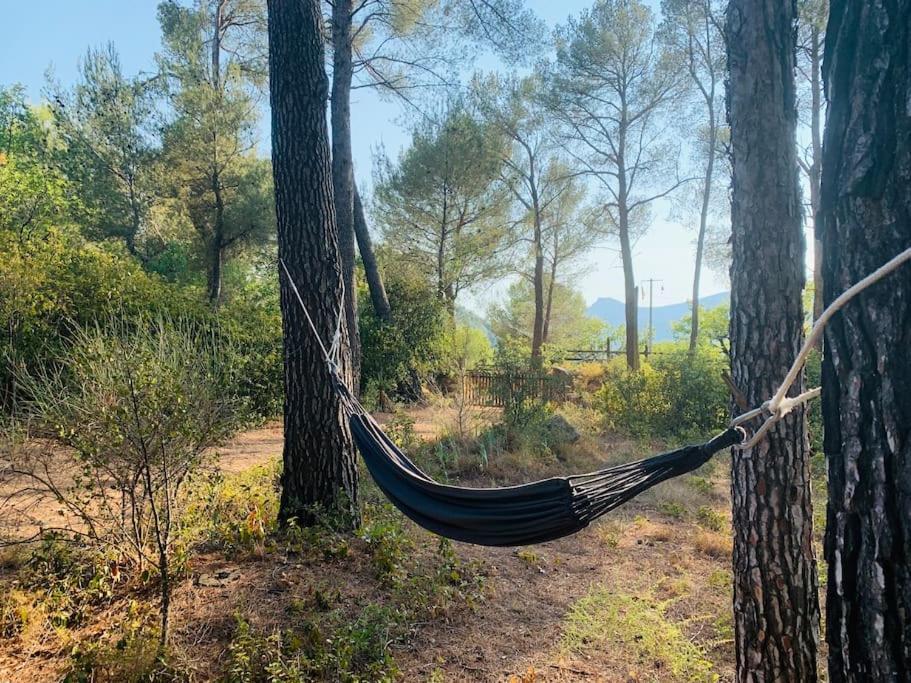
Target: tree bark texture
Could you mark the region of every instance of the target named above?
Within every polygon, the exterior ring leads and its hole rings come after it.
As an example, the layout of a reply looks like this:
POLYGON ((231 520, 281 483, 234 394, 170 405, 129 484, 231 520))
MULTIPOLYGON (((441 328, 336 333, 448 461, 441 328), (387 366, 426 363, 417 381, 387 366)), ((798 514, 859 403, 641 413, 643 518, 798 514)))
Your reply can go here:
POLYGON ((379 319, 385 323, 390 323, 392 319, 392 311, 377 260, 374 252, 363 206, 358 189, 355 183, 354 190, 354 229, 358 248, 364 268, 367 285, 374 311, 379 319))
MULTIPOLYGON (((907 266, 864 292, 831 321, 825 333, 822 380, 825 441, 829 483, 825 555, 828 562, 827 629, 830 681, 906 681, 911 679, 911 269, 907 266)), ((832 1, 826 39, 824 69, 829 115, 824 142, 819 231, 824 251, 825 304, 911 244, 911 0, 862 2, 832 1)))
MULTIPOLYGON (((733 381, 752 407, 772 397, 797 353, 803 340, 804 239, 796 151, 796 102, 795 83, 796 3, 776 0, 730 0, 726 18, 728 64, 727 107, 731 129, 732 183, 731 349, 733 381)), ((732 467, 734 610, 737 681, 811 681, 816 679, 819 618, 817 575, 813 545, 808 446, 804 409, 796 409, 751 450, 733 452, 732 467)), ((792 389, 792 394, 803 389, 802 377, 792 389)))
POLYGON ((336 0, 332 4, 332 21, 333 71, 330 110, 332 130, 332 181, 335 194, 336 218, 345 290, 344 294, 348 332, 351 354, 349 385, 356 391, 359 385, 360 365, 360 347, 357 311, 357 295, 355 277, 355 238, 353 158, 351 136, 350 97, 353 74, 352 53, 352 0, 336 0))
MULTIPOLYGON (((324 67, 322 20, 319 0, 268 0, 272 148, 279 254, 292 274, 322 339, 328 344, 333 335, 339 314, 344 315, 341 265, 335 221, 329 144, 325 112, 329 86, 324 67)), ((357 473, 353 443, 327 365, 286 277, 282 274, 280 291, 284 339, 284 378, 285 382, 283 471, 280 516, 284 522, 296 517, 301 524, 312 524, 316 510, 341 511, 355 524, 357 520, 357 473)), ((348 340, 342 320, 343 346, 348 340)))

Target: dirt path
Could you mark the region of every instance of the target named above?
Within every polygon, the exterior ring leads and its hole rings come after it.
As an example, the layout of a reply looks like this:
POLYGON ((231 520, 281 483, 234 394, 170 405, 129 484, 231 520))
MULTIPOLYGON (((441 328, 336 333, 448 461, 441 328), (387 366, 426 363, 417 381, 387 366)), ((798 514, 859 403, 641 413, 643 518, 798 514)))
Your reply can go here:
MULTIPOLYGON (((277 421, 236 435, 226 444, 215 449, 218 455, 219 469, 226 473, 236 473, 266 462, 272 458, 281 455, 283 439, 281 422, 277 421)), ((432 407, 410 408, 406 413, 409 418, 414 421, 413 428, 416 436, 424 440, 428 440, 438 437, 455 418, 454 410, 432 407)), ((396 416, 390 413, 374 413, 374 417, 382 424, 386 424, 396 416)))

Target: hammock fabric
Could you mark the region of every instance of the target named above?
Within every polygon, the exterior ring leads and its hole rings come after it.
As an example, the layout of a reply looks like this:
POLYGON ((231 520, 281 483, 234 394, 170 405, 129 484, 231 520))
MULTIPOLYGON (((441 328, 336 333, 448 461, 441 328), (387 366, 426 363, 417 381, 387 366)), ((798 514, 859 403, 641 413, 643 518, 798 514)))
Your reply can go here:
POLYGON ((427 530, 451 539, 485 546, 514 546, 540 543, 572 534, 584 528, 594 520, 658 483, 694 470, 709 460, 714 453, 741 442, 744 434, 736 428, 729 429, 704 444, 688 446, 643 460, 609 467, 587 474, 552 478, 516 486, 488 488, 456 487, 435 482, 419 468, 396 446, 338 378, 336 386, 348 416, 352 435, 372 477, 386 496, 402 513, 427 530))

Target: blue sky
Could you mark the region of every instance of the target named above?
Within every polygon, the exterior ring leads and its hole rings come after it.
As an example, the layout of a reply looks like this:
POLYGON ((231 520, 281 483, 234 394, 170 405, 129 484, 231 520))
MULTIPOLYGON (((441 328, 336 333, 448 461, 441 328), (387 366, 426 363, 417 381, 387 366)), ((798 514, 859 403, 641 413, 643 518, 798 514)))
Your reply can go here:
MULTIPOLYGON (((33 101, 40 100, 48 67, 52 67, 56 78, 66 85, 76 78, 78 61, 88 47, 113 42, 118 49, 126 74, 153 70, 153 54, 160 48, 160 34, 156 19, 157 0, 36 0, 29 2, 5 0, 3 10, 7 30, 0 44, 0 84, 22 83, 33 101)), ((688 298, 691 289, 694 231, 667 220, 668 207, 656 206, 651 231, 637 243, 635 256, 637 279, 662 278, 662 288, 655 292, 655 305, 680 302, 688 298)), ((380 100, 373 91, 359 90, 354 92, 352 104, 353 141, 357 174, 364 187, 369 187, 373 150, 381 144, 393 156, 407 143, 408 134, 401 126, 402 113, 398 105, 380 100)), ((589 303, 602 296, 623 299, 623 283, 618 254, 609 243, 591 254, 592 270, 572 284, 581 290, 589 303)), ((529 0, 529 5, 553 27, 589 4, 591 0, 529 0)), ((480 311, 503 293, 503 285, 470 296, 467 304, 480 311)), ((707 271, 703 275, 703 295, 712 294, 727 289, 726 276, 707 271)), ((262 140, 263 149, 268 149, 268 140, 262 140)))

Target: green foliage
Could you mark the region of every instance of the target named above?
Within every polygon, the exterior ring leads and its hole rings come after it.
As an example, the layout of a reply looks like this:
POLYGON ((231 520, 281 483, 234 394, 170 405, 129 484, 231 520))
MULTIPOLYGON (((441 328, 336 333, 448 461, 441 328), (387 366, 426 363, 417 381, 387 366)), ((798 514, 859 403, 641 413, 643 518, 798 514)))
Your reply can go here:
POLYGON ((54 91, 52 110, 54 123, 63 143, 55 158, 59 166, 76 187, 82 204, 80 221, 84 234, 100 240, 109 237, 122 238, 131 252, 137 253, 139 249, 137 242, 149 237, 147 229, 156 180, 154 168, 156 145, 152 81, 144 77, 128 78, 123 74, 118 54, 112 44, 99 49, 89 49, 80 63, 80 80, 69 92, 52 83, 54 91))
POLYGON ((726 358, 718 349, 702 345, 691 356, 682 344, 659 345, 650 362, 643 362, 639 371, 630 371, 622 358, 612 359, 606 368, 604 383, 595 400, 604 416, 607 427, 640 436, 659 436, 685 439, 703 437, 721 430, 725 426, 728 409, 728 391, 720 375, 727 366, 726 358))
POLYGON ((209 333, 222 356, 221 361, 225 373, 223 391, 229 397, 241 397, 244 408, 257 416, 270 417, 280 412, 282 391, 281 328, 276 284, 259 285, 256 278, 216 312, 201 304, 198 290, 169 284, 161 278, 147 272, 118 245, 90 243, 80 236, 50 228, 41 239, 21 240, 11 233, 0 231, 0 321, 9 342, 0 354, 0 405, 9 412, 26 396, 13 382, 14 371, 30 373, 58 362, 79 329, 106 325, 115 317, 127 327, 142 326, 146 320, 160 316, 183 321, 209 333))
POLYGON ((162 133, 162 162, 167 170, 161 184, 175 211, 190 221, 202 259, 206 263, 209 300, 220 299, 220 267, 241 246, 265 242, 275 231, 271 169, 270 162, 255 155, 257 112, 256 102, 265 77, 264 51, 265 6, 252 0, 228 0, 217 5, 205 1, 188 6, 174 2, 162 2, 158 9, 164 50, 157 56, 172 115, 162 133), (211 41, 214 28, 219 39, 215 50, 211 41))
POLYGON ((621 648, 650 669, 657 666, 666 671, 662 679, 692 682, 715 682, 719 677, 713 670, 713 665, 704 652, 686 636, 681 627, 667 615, 673 600, 661 602, 648 593, 641 595, 618 594, 611 588, 597 587, 573 605, 565 620, 561 646, 567 652, 584 652, 590 648, 599 648, 606 642, 621 648))
MULTIPOLYGON (((725 353, 729 354, 729 326, 730 310, 729 305, 725 304, 709 309, 699 308, 699 328, 696 342, 703 345, 714 345, 725 353)), ((691 313, 687 313, 678 321, 672 322, 672 331, 675 340, 688 342, 691 334, 692 318, 691 313)))
POLYGON ((702 526, 712 531, 720 532, 727 526, 727 522, 724 516, 714 509, 708 506, 703 505, 698 508, 696 515, 698 523, 702 526))
MULTIPOLYGON (((554 283, 553 295, 546 351, 548 357, 559 359, 567 349, 603 348, 606 325, 601 321, 587 315, 584 299, 579 292, 563 284, 554 283)), ((491 306, 488 315, 491 328, 500 344, 508 344, 514 348, 526 349, 530 354, 534 312, 534 293, 531 283, 523 278, 510 285, 505 302, 491 306)))
POLYGON ((165 286, 161 280, 142 271, 138 264, 113 245, 98 245, 58 230, 49 230, 43 239, 20 240, 10 233, 0 231, 0 323, 7 332, 10 344, 5 351, 2 379, 5 390, 4 402, 8 407, 12 402, 12 371, 17 365, 31 370, 58 354, 77 328, 101 323, 114 315, 124 318, 160 314, 189 316, 202 315, 202 310, 191 298, 165 286))
POLYGON ((114 595, 114 581, 111 571, 112 564, 105 555, 84 544, 75 543, 59 534, 52 533, 43 537, 40 543, 29 556, 19 576, 19 584, 32 595, 32 604, 28 605, 20 596, 19 607, 26 610, 19 613, 20 627, 25 626, 28 620, 39 616, 50 626, 56 628, 71 628, 83 624, 91 608, 110 603, 114 595))
POLYGON ((401 516, 394 513, 388 503, 378 508, 372 508, 358 534, 369 546, 373 564, 382 579, 392 585, 399 586, 404 582, 408 575, 407 563, 414 548, 414 544, 404 529, 401 516))
MULTIPOLYGON (((235 425, 230 398, 222 397, 224 373, 210 336, 188 326, 167 321, 134 319, 129 324, 113 319, 104 331, 99 327, 76 330, 66 349, 54 361, 54 367, 19 376, 29 396, 27 419, 33 427, 68 447, 60 453, 51 445, 11 453, 10 467, 25 483, 53 493, 62 521, 52 526, 87 541, 93 548, 109 550, 145 580, 157 571, 162 617, 161 643, 164 647, 171 583, 183 570, 186 557, 180 534, 186 485, 205 461, 208 450, 226 436, 235 425)), ((32 519, 27 509, 18 511, 32 524, 45 528, 40 519, 32 519)))
MULTIPOLYGON (((545 398, 536 393, 531 383, 523 379, 530 375, 540 374, 540 370, 532 372, 525 352, 501 344, 497 349, 495 358, 493 389, 503 404, 502 423, 495 428, 501 430, 504 436, 505 446, 508 450, 529 450, 535 452, 547 452, 547 420, 553 414, 545 398)), ((544 375, 544 382, 552 379, 544 375)), ((560 378, 552 378, 556 382, 560 378)))
POLYGON ((354 619, 337 627, 331 637, 326 639, 317 623, 308 621, 295 629, 277 630, 268 635, 256 632, 246 619, 236 615, 236 630, 229 647, 229 669, 225 678, 228 683, 295 683, 312 680, 337 680, 345 683, 372 682, 392 682, 400 673, 387 649, 389 630, 399 622, 399 616, 386 607, 370 604, 354 619))
POLYGON ((133 601, 122 624, 100 638, 88 639, 78 642, 71 650, 69 668, 62 681, 66 683, 182 683, 192 680, 190 675, 169 665, 159 650, 158 643, 159 637, 155 628, 146 625, 138 603, 133 601))
POLYGON ((197 482, 191 493, 183 521, 185 538, 190 542, 198 540, 212 542, 224 549, 230 555, 255 552, 264 548, 267 538, 276 531, 278 518, 280 461, 276 460, 271 464, 257 466, 233 475, 218 474, 197 482))
POLYGON ((54 165, 55 142, 52 138, 48 126, 44 125, 45 112, 27 105, 22 87, 5 88, 0 87, 0 181, 0 234, 8 233, 22 240, 41 234, 55 224, 69 223, 79 204, 73 193, 72 185, 54 165))
POLYGON ((396 252, 398 261, 414 266, 452 313, 458 293, 500 276, 509 270, 507 217, 509 190, 497 180, 506 143, 498 128, 474 118, 463 104, 455 102, 437 119, 426 119, 413 133, 411 145, 395 164, 384 158, 378 166, 375 217, 382 229, 386 246, 396 252))
POLYGON ((359 295, 359 320, 362 349, 361 380, 365 393, 383 392, 395 395, 400 385, 410 383, 413 374, 424 375, 434 372, 442 364, 446 334, 446 317, 443 306, 425 280, 411 268, 388 268, 386 272, 385 285, 394 317, 392 323, 384 323, 375 314, 366 291, 362 290, 359 295))

